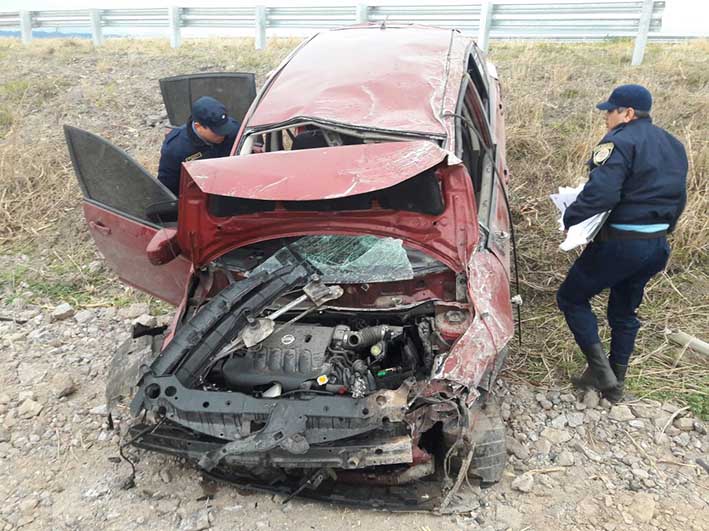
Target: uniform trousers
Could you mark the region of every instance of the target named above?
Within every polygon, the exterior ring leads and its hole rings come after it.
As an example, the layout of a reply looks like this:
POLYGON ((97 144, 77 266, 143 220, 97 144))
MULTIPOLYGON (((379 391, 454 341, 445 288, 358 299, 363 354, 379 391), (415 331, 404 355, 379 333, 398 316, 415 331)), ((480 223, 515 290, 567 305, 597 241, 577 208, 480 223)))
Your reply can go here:
POLYGON ((590 243, 574 263, 557 293, 557 303, 581 350, 600 342, 597 320, 590 306, 591 299, 605 289, 610 289, 607 311, 607 317, 611 332, 610 362, 614 364, 627 365, 634 348, 634 344, 640 325, 637 310, 642 300, 646 284, 654 275, 663 270, 669 258, 670 250, 666 239, 664 235, 655 238, 641 239, 611 239, 590 243))

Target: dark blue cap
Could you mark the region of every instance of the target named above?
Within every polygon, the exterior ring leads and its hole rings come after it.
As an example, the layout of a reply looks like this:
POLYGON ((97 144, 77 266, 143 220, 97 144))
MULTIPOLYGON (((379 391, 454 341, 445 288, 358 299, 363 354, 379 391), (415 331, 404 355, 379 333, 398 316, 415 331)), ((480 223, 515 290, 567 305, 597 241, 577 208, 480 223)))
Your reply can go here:
POLYGON ((621 107, 626 108, 631 107, 636 110, 649 112, 652 105, 652 98, 651 94, 645 87, 635 84, 627 84, 616 87, 612 92, 607 101, 599 103, 596 107, 601 110, 609 111, 621 107))
POLYGON ((207 127, 218 135, 227 136, 234 134, 238 131, 238 123, 230 119, 227 113, 225 106, 217 100, 208 96, 203 96, 196 100, 192 105, 192 117, 195 122, 207 127))

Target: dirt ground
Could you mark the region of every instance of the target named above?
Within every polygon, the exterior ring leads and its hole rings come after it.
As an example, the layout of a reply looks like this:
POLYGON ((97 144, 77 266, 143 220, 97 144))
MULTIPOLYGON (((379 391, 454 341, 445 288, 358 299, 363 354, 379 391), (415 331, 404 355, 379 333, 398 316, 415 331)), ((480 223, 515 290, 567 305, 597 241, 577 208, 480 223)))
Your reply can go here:
POLYGON ((462 502, 469 510, 457 515, 396 514, 297 500, 284 504, 281 496, 256 494, 231 486, 213 484, 179 460, 135 450, 128 451, 137 468, 135 488, 122 488, 132 469, 118 454, 119 428, 128 418, 117 419, 116 432, 106 429, 103 380, 114 348, 129 336, 133 321, 148 319, 149 305, 140 302, 117 309, 112 306, 75 310, 60 306, 44 310, 17 299, 0 307, 0 318, 14 317, 17 321, 0 320, 0 529, 76 530, 109 529, 251 530, 256 529, 328 530, 335 529, 401 530, 468 529, 495 530, 602 529, 606 531, 662 529, 702 530, 709 520, 709 473, 695 461, 709 452, 706 426, 674 404, 639 401, 611 408, 594 393, 574 394, 565 389, 539 390, 501 380, 495 390, 502 401, 502 412, 508 423, 509 462, 502 482, 482 491, 477 485, 463 485, 462 502))

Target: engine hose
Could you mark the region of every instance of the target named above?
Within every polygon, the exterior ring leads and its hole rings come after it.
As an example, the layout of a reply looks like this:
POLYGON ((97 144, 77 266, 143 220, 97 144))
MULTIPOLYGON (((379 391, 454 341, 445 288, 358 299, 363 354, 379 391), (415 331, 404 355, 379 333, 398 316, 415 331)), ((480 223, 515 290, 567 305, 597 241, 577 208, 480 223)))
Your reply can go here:
POLYGON ((359 350, 368 348, 380 341, 384 340, 387 334, 390 331, 390 327, 386 325, 378 325, 364 328, 356 332, 350 333, 347 337, 347 343, 349 347, 359 350))

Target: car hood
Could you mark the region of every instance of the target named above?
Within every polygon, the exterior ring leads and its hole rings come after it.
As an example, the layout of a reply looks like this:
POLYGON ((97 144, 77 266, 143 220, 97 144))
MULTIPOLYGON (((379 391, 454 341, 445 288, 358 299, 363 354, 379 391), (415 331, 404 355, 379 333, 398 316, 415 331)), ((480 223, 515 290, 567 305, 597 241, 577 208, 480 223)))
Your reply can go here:
POLYGON ((391 142, 331 147, 292 151, 285 151, 203 160, 185 163, 185 169, 203 193, 259 200, 300 201, 341 198, 388 188, 408 179, 440 163, 448 153, 432 142, 422 140, 407 142, 391 142))

